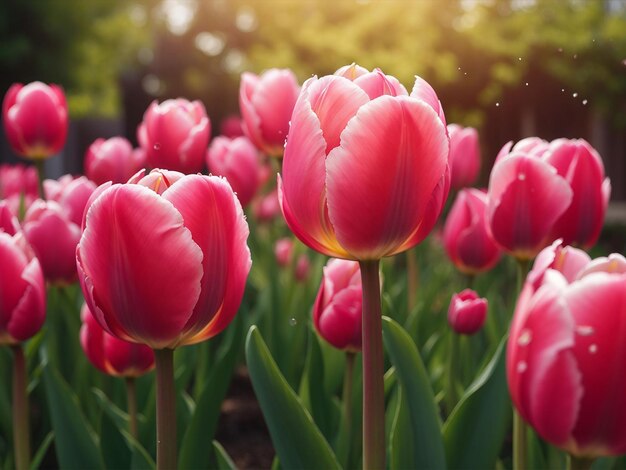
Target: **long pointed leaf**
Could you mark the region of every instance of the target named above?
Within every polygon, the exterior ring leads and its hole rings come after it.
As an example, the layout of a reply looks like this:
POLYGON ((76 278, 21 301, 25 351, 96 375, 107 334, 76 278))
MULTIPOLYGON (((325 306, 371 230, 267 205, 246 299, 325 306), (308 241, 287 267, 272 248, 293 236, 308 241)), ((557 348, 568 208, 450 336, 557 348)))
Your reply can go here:
POLYGON ((284 469, 318 468, 328 470, 341 468, 329 445, 296 395, 280 372, 257 328, 253 326, 249 331, 246 341, 246 357, 252 384, 266 420, 274 446, 284 469))
POLYGON ((386 347, 392 362, 396 369, 396 374, 406 397, 411 424, 411 434, 404 437, 411 443, 413 451, 413 461, 418 468, 446 469, 446 462, 438 415, 438 410, 428 376, 416 346, 411 338, 398 323, 387 317, 383 317, 383 336, 386 347))

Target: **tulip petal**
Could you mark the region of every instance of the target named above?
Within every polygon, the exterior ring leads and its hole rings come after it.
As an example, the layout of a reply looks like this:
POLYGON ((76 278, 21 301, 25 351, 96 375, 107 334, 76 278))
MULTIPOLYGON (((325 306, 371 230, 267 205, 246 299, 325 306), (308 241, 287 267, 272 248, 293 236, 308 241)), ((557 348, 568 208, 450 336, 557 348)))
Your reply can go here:
POLYGON ((45 284, 41 267, 37 259, 33 257, 22 273, 22 278, 26 283, 26 287, 20 300, 13 312, 13 315, 7 327, 11 336, 19 341, 23 341, 32 337, 41 329, 45 320, 46 305, 45 294, 45 284))
POLYGON ((240 204, 226 180, 215 176, 191 175, 176 182, 163 193, 163 198, 171 202, 182 215, 185 227, 190 230, 193 239, 201 249, 203 254, 202 265, 203 271, 202 290, 192 315, 185 324, 185 335, 180 344, 188 344, 206 339, 218 333, 231 322, 240 304, 251 263, 250 253, 246 242, 249 232, 240 204))
POLYGON ((419 228, 433 193, 446 169, 449 145, 445 127, 432 108, 422 101, 406 97, 383 96, 362 106, 341 135, 341 145, 328 154, 326 180, 329 216, 341 246, 357 259, 378 259, 410 248, 408 242, 419 228))
MULTIPOLYGON (((85 229, 78 248, 78 261, 87 279, 84 283, 93 296, 93 303, 113 320, 106 325, 119 338, 147 344, 154 348, 163 348, 176 341, 192 313, 200 294, 200 282, 202 275, 202 250, 193 240, 191 232, 183 225, 183 218, 171 203, 150 190, 139 185, 114 185, 99 196, 88 210, 85 229)), ((97 310, 92 310, 95 316, 100 320, 97 310)))
POLYGON ((0 286, 2 286, 2 294, 0 297, 0 332, 6 330, 7 324, 11 321, 14 311, 20 300, 26 287, 25 281, 22 277, 22 272, 27 263, 27 259, 23 252, 17 247, 12 237, 4 232, 0 232, 0 258, 2 261, 2 269, 0 269, 0 286))
POLYGON ((626 274, 591 273, 572 285, 565 294, 566 301, 576 322, 577 330, 575 349, 576 360, 582 374, 582 385, 584 392, 574 434, 578 447, 583 451, 585 447, 597 447, 601 442, 605 453, 620 454, 626 452, 626 435, 623 431, 623 424, 626 420, 626 407, 614 405, 623 403, 626 386, 626 304, 626 274))

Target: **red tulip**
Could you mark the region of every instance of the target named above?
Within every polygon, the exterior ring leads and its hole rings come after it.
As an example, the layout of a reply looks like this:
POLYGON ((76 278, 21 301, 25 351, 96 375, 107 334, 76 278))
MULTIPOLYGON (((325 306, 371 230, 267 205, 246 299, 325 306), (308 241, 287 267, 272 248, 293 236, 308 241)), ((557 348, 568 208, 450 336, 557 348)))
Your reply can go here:
POLYGON ((220 125, 220 134, 226 137, 233 139, 237 137, 244 136, 243 125, 243 121, 240 116, 236 115, 230 115, 223 120, 220 125))
POLYGON ((476 129, 469 127, 463 128, 456 124, 449 124, 447 127, 450 139, 450 155, 451 187, 455 189, 459 189, 470 186, 475 182, 478 176, 481 162, 478 135, 476 129))
POLYGON ((289 129, 289 122, 300 88, 294 73, 287 69, 269 69, 259 76, 247 72, 242 74, 239 93, 239 100, 243 121, 243 128, 245 133, 259 150, 270 156, 279 156, 283 154, 285 140, 289 129))
POLYGON ((280 204, 278 198, 278 191, 275 189, 258 199, 253 204, 253 214, 258 221, 262 223, 271 221, 280 215, 281 211, 280 204))
POLYGON ((458 293, 453 294, 448 311, 448 322, 451 328, 458 334, 472 335, 480 330, 484 324, 486 318, 488 306, 487 299, 479 297, 477 293, 470 289, 466 289, 458 293))
POLYGON ((91 144, 86 153, 84 162, 85 172, 86 176, 98 185, 102 184, 108 181, 115 183, 123 183, 145 166, 145 152, 141 151, 134 151, 130 143, 126 138, 120 137, 113 137, 106 140, 101 138, 97 139, 91 144))
POLYGON ((81 310, 82 325, 80 331, 80 342, 86 356, 93 365, 106 374, 123 377, 138 377, 148 372, 154 368, 154 351, 144 344, 136 344, 121 340, 107 333, 97 322, 86 304, 84 304, 81 310))
POLYGON ((148 176, 136 175, 129 184, 117 184, 105 189, 89 207, 86 217, 85 228, 76 253, 80 281, 86 301, 97 320, 106 331, 123 340, 146 344, 154 349, 172 348, 205 340, 221 332, 233 318, 240 304, 251 262, 249 250, 246 243, 248 230, 240 204, 226 181, 216 176, 186 175, 154 169, 148 176))
POLYGON ((331 259, 324 268, 323 276, 313 309, 313 315, 314 325, 319 335, 336 348, 356 352, 361 351, 362 339, 362 287, 358 262, 338 259, 331 259))
POLYGON ((515 149, 510 153, 504 153, 511 147, 508 143, 501 152, 492 170, 489 183, 487 217, 493 237, 503 250, 520 259, 531 259, 543 248, 554 240, 553 228, 561 215, 566 211, 572 200, 573 192, 568 183, 548 162, 534 154, 515 149))
POLYGON ((516 307, 507 349, 507 376, 512 399, 519 413, 545 440, 578 456, 593 457, 626 453, 626 408, 622 405, 626 390, 626 259, 619 254, 591 261, 582 251, 555 243, 540 254, 526 282, 516 307))
POLYGON ((486 192, 471 188, 460 190, 446 220, 443 233, 443 242, 446 252, 451 260, 460 271, 467 274, 474 274, 491 269, 500 260, 500 250, 492 237, 487 224, 486 211, 488 201, 486 192))
POLYGON ((244 208, 250 202, 261 184, 262 170, 260 159, 256 149, 246 137, 238 137, 232 140, 225 137, 216 137, 212 142, 206 154, 206 161, 210 173, 225 177, 228 181, 244 208))
POLYGON ((293 254, 294 246, 294 242, 289 238, 281 238, 276 242, 274 250, 275 255, 276 259, 278 265, 283 267, 287 266, 291 263, 291 259, 293 254))
POLYGON ((311 268, 310 263, 309 256, 305 253, 301 253, 296 261, 295 272, 295 276, 296 280, 303 283, 307 281, 309 277, 311 268))
POLYGON ((167 100, 160 104, 155 101, 149 106, 138 129, 138 139, 142 148, 146 151, 147 161, 154 168, 164 168, 185 173, 197 173, 202 169, 211 131, 211 125, 204 106, 200 101, 190 101, 180 98, 175 100, 167 100))
POLYGON ((53 283, 73 283, 76 279, 75 253, 77 244, 80 238, 80 226, 69 219, 67 214, 60 204, 54 201, 44 201, 39 199, 33 202, 26 213, 23 223, 24 234, 40 262, 46 279, 53 283))
POLYGON ((346 259, 375 260, 407 250, 422 240, 432 228, 443 206, 449 187, 447 165, 449 145, 446 129, 438 113, 438 101, 428 94, 424 85, 418 84, 414 89, 414 94, 428 96, 429 102, 409 95, 397 81, 378 70, 358 77, 353 81, 341 76, 313 77, 305 83, 293 113, 279 184, 279 197, 284 217, 292 231, 308 246, 327 255, 346 259))
POLYGON ((0 345, 11 345, 28 339, 37 333, 43 325, 45 318, 45 285, 41 267, 39 262, 26 242, 22 234, 18 233, 12 236, 8 233, 0 231, 0 281, 0 345))
POLYGON ((62 89, 56 85, 49 85, 39 82, 33 82, 26 85, 16 83, 11 86, 4 97, 2 112, 4 126, 8 141, 14 151, 20 155, 32 159, 41 159, 49 157, 59 152, 65 144, 68 126, 68 111, 65 97, 62 89))
POLYGON ((610 197, 611 187, 609 179, 605 177, 602 160, 598 153, 584 140, 557 139, 551 143, 548 150, 544 155, 544 159, 557 169, 558 174, 565 178, 573 190, 573 197, 570 205, 553 226, 553 236, 562 238, 565 244, 573 244, 588 248, 595 244, 601 232, 608 203, 610 197))
POLYGON ((4 200, 0 200, 0 232, 4 232, 12 236, 16 234, 20 230, 20 226, 17 218, 13 212, 8 202, 4 200))

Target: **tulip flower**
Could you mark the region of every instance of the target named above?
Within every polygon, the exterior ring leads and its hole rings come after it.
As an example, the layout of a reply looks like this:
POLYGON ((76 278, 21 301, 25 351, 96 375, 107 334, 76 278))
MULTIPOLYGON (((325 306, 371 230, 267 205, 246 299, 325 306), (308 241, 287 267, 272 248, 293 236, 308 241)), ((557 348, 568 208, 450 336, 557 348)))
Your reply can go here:
POLYGON ((245 134, 257 147, 261 151, 270 156, 282 156, 285 142, 289 128, 289 123, 300 88, 294 73, 287 69, 271 69, 266 71, 259 76, 248 72, 242 74, 239 93, 239 100, 243 121, 243 127, 245 134))
POLYGON ((295 276, 296 280, 303 283, 307 281, 309 277, 311 268, 309 257, 305 253, 301 253, 296 262, 295 271, 295 276))
POLYGON ((275 244, 274 252, 276 260, 278 265, 282 267, 288 266, 290 264, 293 253, 294 247, 294 242, 289 238, 280 238, 275 244))
POLYGON ((101 138, 97 139, 91 144, 86 153, 84 162, 85 172, 86 176, 98 185, 102 184, 108 181, 115 183, 123 183, 145 166, 145 152, 139 151, 134 151, 129 141, 123 137, 113 137, 106 140, 101 138))
POLYGON ((492 170, 489 183, 487 217, 493 237, 503 250, 521 260, 530 260, 542 249, 553 241, 553 229, 560 216, 565 213, 572 200, 573 192, 566 179, 559 175, 554 167, 546 161, 530 152, 514 149, 509 154, 510 144, 507 144, 501 152, 492 170))
POLYGON ((147 161, 154 168, 161 168, 188 173, 197 173, 202 169, 211 131, 211 125, 204 106, 200 101, 190 101, 180 98, 175 100, 167 100, 160 104, 155 101, 149 106, 138 129, 138 139, 142 148, 146 151, 147 161))
POLYGON ((500 260, 500 249, 493 239, 487 224, 486 211, 488 201, 486 192, 471 188, 460 190, 446 220, 443 232, 443 242, 447 255, 461 272, 472 275, 491 269, 500 260))
POLYGON ((13 196, 17 196, 24 195, 31 198, 36 198, 38 194, 38 177, 35 167, 18 164, 0 164, 0 199, 7 199, 13 196))
POLYGON ((65 144, 68 126, 68 112, 65 96, 62 89, 56 85, 49 85, 39 82, 33 82, 26 85, 16 83, 11 86, 4 97, 2 115, 5 130, 9 144, 15 152, 24 157, 35 160, 47 158, 59 152, 65 144))
POLYGON ((46 307, 46 293, 42 269, 37 259, 20 232, 13 235, 0 231, 0 303, 0 345, 9 345, 13 353, 13 375, 12 382, 13 436, 15 456, 15 467, 19 470, 29 469, 30 452, 28 418, 27 372, 26 361, 21 343, 35 335, 44 324, 46 307))
POLYGON ((228 138, 233 139, 237 137, 244 136, 245 134, 243 130, 243 121, 240 116, 236 115, 230 115, 223 120, 220 125, 220 134, 228 138))
POLYGON ((626 454, 626 429, 623 424, 626 417, 623 398, 626 393, 626 358, 624 321, 626 309, 626 258, 617 254, 591 261, 582 251, 556 243, 540 254, 526 282, 516 307, 507 348, 507 377, 512 400, 522 418, 530 424, 543 439, 579 458, 592 459, 599 456, 626 454))
POLYGON ((545 160, 557 169, 558 174, 565 178, 573 191, 573 197, 570 205, 553 226, 553 238, 562 238, 565 244, 574 244, 581 247, 590 248, 596 243, 601 231, 610 196, 611 188, 609 179, 605 178, 604 167, 600 156, 591 145, 584 140, 557 139, 551 143, 544 156, 545 160))
POLYGON ((450 159, 451 187, 454 189, 459 189, 470 186, 474 183, 479 173, 481 160, 478 136, 476 129, 469 127, 464 128, 456 124, 449 124, 447 128, 450 139, 450 159))
POLYGON ((141 172, 133 177, 128 184, 116 184, 104 189, 88 208, 83 233, 76 252, 79 277, 86 301, 98 322, 106 331, 122 340, 145 344, 155 350, 157 373, 157 465, 160 469, 176 467, 176 442, 173 376, 173 348, 203 341, 221 332, 232 320, 240 304, 251 263, 250 252, 247 245, 248 229, 241 206, 228 183, 217 176, 189 175, 163 170, 155 170, 149 174, 141 172))
POLYGON ((424 239, 433 227, 443 207, 449 188, 448 154, 449 142, 442 109, 434 91, 426 82, 418 78, 410 95, 398 80, 379 71, 364 73, 353 63, 353 72, 348 68, 339 69, 341 74, 306 80, 295 106, 284 155, 282 173, 278 179, 279 200, 285 220, 296 236, 308 246, 328 256, 359 261, 363 288, 363 369, 364 373, 363 422, 363 465, 365 469, 385 468, 383 364, 379 268, 380 259, 408 250, 424 239))
POLYGON ((280 204, 278 198, 278 193, 276 189, 273 190, 254 201, 252 209, 253 209, 253 214, 259 223, 269 222, 279 216, 281 212, 280 204))
POLYGON ((232 140, 225 137, 216 137, 212 142, 206 154, 206 162, 210 173, 219 176, 225 177, 229 182, 233 190, 244 208, 250 202, 261 184, 262 168, 258 153, 253 144, 245 137, 238 137, 232 140))
POLYGON ((461 292, 452 296, 448 312, 448 322, 451 328, 458 334, 470 335, 474 334, 482 328, 486 318, 488 304, 486 299, 480 298, 476 292, 470 289, 466 289, 461 292))
POLYGON ((12 236, 16 234, 20 229, 20 225, 8 202, 0 199, 0 232, 4 232, 12 236))
POLYGON ((336 259, 331 259, 324 268, 322 280, 313 309, 313 319, 315 328, 319 335, 330 344, 336 348, 354 352, 360 352, 362 341, 362 287, 358 262, 336 259))

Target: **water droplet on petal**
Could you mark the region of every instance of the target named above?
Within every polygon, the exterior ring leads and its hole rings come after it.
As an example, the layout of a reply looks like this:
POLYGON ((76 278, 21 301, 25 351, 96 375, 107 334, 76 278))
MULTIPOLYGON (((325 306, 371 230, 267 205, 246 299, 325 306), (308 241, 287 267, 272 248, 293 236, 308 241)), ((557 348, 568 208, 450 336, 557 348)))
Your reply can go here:
POLYGON ((526 362, 524 361, 520 361, 517 365, 517 371, 518 373, 522 373, 526 371, 528 366, 526 362))
POLYGON ((526 346, 531 343, 532 338, 532 334, 531 330, 527 329, 524 329, 518 338, 517 343, 520 346, 526 346))
POLYGON ((520 173, 518 176, 518 180, 523 181, 526 179, 526 175, 524 173, 520 173))
POLYGON ((597 352, 598 348, 599 347, 595 344, 591 344, 589 347, 589 353, 594 354, 597 352))
POLYGON ((297 321, 295 317, 291 317, 289 320, 289 325, 291 326, 295 326, 297 325, 297 321))
POLYGON ((158 151, 158 149, 159 151, 161 147, 160 143, 155 143, 153 146, 154 150, 158 151))
POLYGON ((576 327, 576 331, 579 335, 584 336, 589 336, 593 334, 595 329, 591 326, 587 325, 580 325, 576 327))

